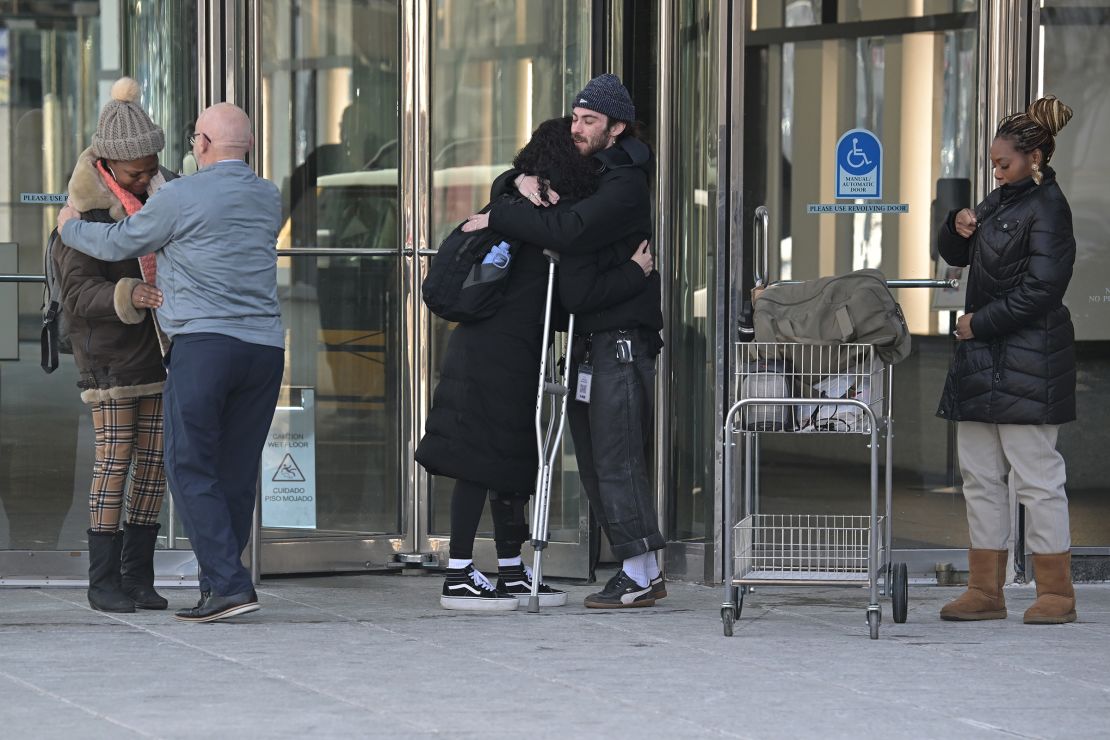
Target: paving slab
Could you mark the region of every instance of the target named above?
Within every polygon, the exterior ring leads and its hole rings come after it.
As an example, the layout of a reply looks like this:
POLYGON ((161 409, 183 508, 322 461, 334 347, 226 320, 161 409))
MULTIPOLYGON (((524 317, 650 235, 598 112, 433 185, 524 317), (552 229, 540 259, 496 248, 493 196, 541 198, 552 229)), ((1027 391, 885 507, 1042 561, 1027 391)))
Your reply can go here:
MULTIPOLYGON (((723 590, 693 584, 669 583, 670 596, 653 608, 613 611, 585 610, 581 599, 597 587, 564 583, 571 596, 567 607, 493 614, 450 612, 438 607, 439 578, 385 574, 266 580, 259 589, 262 611, 207 626, 175 622, 168 611, 112 615, 89 610, 83 589, 0 589, 0 738, 304 738, 514 738, 525 735, 537 738, 1087 738, 1110 737, 1110 584, 1077 585, 1078 623, 1041 628, 1022 624, 1020 615, 1036 596, 1032 587, 1007 588, 1008 620, 966 624, 941 622, 936 611, 960 589, 911 585, 909 621, 895 625, 887 602, 879 640, 870 641, 865 621, 866 589, 825 587, 761 588, 747 597, 733 637, 724 638, 718 612, 723 590)), ((195 590, 165 589, 173 609, 195 604, 195 590)))

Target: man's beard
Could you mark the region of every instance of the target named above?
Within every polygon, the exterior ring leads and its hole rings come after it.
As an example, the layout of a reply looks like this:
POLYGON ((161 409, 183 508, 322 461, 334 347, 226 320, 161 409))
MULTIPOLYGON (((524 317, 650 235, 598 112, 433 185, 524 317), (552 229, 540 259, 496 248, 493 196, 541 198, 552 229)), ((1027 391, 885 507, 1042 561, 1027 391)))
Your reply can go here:
POLYGON ((608 142, 608 130, 600 134, 597 138, 592 140, 584 137, 575 137, 574 142, 580 153, 585 157, 590 157, 597 153, 605 148, 608 142), (581 147, 582 143, 586 145, 585 151, 581 147))

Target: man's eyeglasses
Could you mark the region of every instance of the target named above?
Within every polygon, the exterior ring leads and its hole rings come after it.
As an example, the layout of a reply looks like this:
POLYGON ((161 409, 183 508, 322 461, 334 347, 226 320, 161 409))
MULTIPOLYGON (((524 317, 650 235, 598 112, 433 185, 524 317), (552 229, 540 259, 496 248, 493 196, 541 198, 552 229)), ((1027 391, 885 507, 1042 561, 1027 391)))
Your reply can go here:
POLYGON ((198 136, 202 137, 209 142, 209 146, 213 143, 212 139, 206 134, 202 132, 197 132, 188 137, 188 145, 192 148, 195 144, 198 136))

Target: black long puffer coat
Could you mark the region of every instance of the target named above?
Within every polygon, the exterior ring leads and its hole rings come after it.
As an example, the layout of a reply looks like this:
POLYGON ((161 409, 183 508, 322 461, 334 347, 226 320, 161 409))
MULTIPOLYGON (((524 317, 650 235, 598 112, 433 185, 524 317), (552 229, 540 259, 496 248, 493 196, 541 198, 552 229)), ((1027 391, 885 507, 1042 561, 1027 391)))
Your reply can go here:
POLYGON ((538 464, 534 419, 548 271, 547 262, 541 250, 522 243, 514 251, 504 302, 496 314, 487 319, 455 326, 449 340, 425 429, 414 458, 432 474, 470 481, 505 494, 529 495, 535 487, 538 464))
POLYGON ((970 325, 975 338, 960 343, 947 377, 937 415, 950 420, 1010 424, 1060 424, 1076 419, 1076 373, 1073 324, 1063 298, 1071 278, 1076 249, 1070 208, 1050 168, 1045 167, 1039 187, 1031 178, 995 189, 975 210, 979 226, 969 240, 955 233, 953 212, 937 237, 939 252, 951 266, 969 266, 965 310, 974 314, 970 325))

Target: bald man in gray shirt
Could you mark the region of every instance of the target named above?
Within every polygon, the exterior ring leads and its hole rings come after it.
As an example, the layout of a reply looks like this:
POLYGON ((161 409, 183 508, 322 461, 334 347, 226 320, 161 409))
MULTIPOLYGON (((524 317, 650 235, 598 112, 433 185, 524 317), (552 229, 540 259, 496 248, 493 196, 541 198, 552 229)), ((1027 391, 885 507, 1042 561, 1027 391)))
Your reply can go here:
POLYGON ((59 213, 59 233, 65 245, 105 261, 119 261, 149 254, 157 255, 157 289, 144 294, 171 343, 165 359, 168 375, 164 390, 165 467, 174 500, 199 563, 201 597, 196 607, 176 611, 177 620, 207 623, 260 609, 249 571, 240 562, 250 534, 260 456, 272 418, 284 368, 284 336, 276 285, 276 240, 281 221, 280 193, 273 184, 256 176, 244 159, 252 144, 251 124, 243 110, 222 102, 205 110, 197 120, 192 145, 199 172, 173 181, 149 199, 142 210, 112 225, 79 220, 77 212, 68 206, 59 213))

